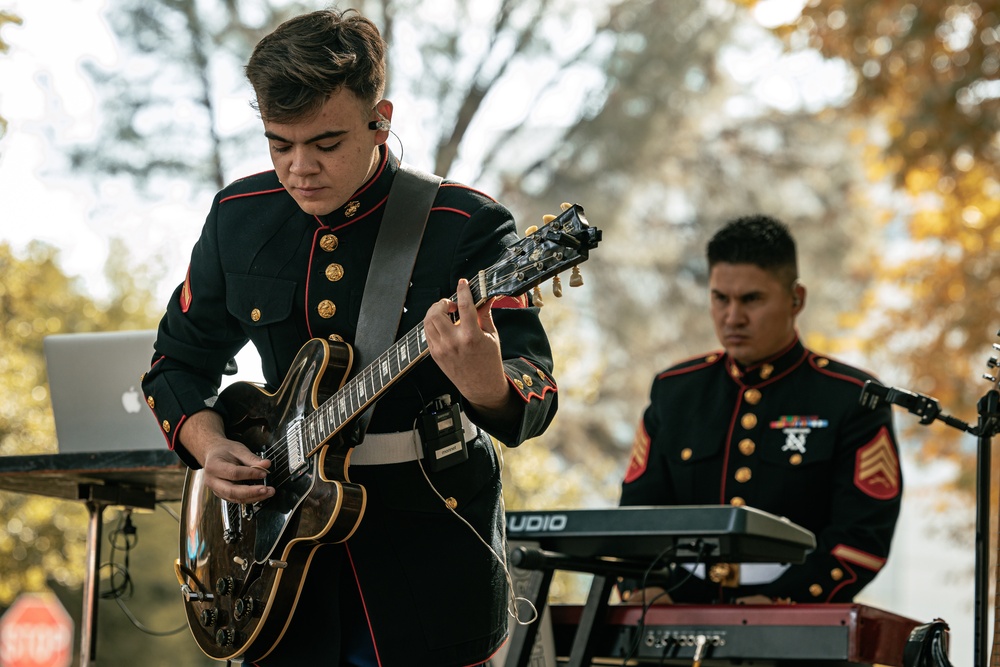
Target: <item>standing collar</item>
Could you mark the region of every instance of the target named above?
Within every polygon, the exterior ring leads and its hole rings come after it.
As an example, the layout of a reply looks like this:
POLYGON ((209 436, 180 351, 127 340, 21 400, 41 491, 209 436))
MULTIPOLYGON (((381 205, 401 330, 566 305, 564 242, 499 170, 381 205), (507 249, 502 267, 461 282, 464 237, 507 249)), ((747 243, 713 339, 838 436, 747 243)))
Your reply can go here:
POLYGON ((801 363, 805 358, 808 352, 797 337, 783 350, 769 358, 744 367, 727 354, 725 361, 726 369, 729 375, 738 383, 745 386, 752 386, 776 380, 786 374, 801 363))
POLYGON ((379 147, 379 163, 374 174, 353 194, 343 206, 326 215, 316 216, 325 227, 338 228, 363 219, 384 205, 400 162, 384 144, 379 147))

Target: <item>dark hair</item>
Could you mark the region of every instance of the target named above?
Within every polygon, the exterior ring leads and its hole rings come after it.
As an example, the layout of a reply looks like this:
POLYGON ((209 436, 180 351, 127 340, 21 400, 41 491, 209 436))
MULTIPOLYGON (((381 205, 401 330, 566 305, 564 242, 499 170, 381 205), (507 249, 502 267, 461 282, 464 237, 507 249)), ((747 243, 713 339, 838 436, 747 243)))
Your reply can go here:
POLYGON ((257 44, 245 68, 245 73, 256 93, 256 108, 263 119, 280 123, 296 121, 318 111, 330 95, 345 87, 353 92, 361 102, 371 107, 382 97, 385 81, 385 44, 376 26, 354 9, 342 11, 330 9, 301 15, 284 22, 257 44))
POLYGON ((798 279, 796 244, 787 227, 777 219, 764 215, 752 215, 738 218, 727 223, 712 236, 707 245, 707 257, 710 270, 716 264, 722 262, 734 264, 752 264, 776 274, 787 274, 789 287, 798 279))

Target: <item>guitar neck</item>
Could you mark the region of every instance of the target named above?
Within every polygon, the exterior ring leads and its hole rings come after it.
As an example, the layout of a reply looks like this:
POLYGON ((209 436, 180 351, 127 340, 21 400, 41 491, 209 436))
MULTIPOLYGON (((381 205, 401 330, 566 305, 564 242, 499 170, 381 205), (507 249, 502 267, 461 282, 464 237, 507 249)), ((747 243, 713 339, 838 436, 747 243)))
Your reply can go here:
MULTIPOLYGON (((335 394, 325 401, 303 421, 302 436, 306 451, 311 455, 331 436, 360 414, 414 366, 429 354, 423 322, 421 322, 382 353, 370 364, 341 387, 335 394)), ((470 281, 470 288, 477 308, 486 301, 486 286, 482 271, 477 280, 470 281)), ((457 302, 457 293, 449 298, 453 302, 457 302)), ((457 322, 457 312, 452 318, 457 322)))

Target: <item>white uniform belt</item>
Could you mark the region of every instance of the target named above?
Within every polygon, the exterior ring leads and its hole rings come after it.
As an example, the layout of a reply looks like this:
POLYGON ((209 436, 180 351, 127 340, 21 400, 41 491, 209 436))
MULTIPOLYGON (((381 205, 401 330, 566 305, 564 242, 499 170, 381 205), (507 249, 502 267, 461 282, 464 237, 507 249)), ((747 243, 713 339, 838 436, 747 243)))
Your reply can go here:
MULTIPOLYGON (((388 433, 367 433, 362 444, 352 450, 350 461, 350 465, 379 465, 399 463, 414 461, 423 458, 423 448, 418 430, 411 430, 402 432, 388 433)), ((478 427, 469 420, 464 411, 461 411, 461 419, 465 442, 469 442, 477 436, 479 431, 478 427)))
MULTIPOLYGON (((758 585, 770 583, 779 578, 788 568, 789 564, 773 563, 741 563, 739 570, 739 585, 758 585)), ((694 565, 683 562, 682 567, 693 572, 694 576, 705 579, 705 564, 694 565)))

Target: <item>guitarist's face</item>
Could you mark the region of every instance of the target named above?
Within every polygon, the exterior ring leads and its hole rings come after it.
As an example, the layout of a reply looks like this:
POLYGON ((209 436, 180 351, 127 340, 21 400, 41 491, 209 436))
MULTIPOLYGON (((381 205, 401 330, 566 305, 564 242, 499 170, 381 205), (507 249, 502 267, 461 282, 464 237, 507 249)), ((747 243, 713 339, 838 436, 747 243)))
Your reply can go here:
MULTIPOLYGON (((369 130, 368 123, 376 118, 374 110, 365 107, 353 92, 343 87, 330 96, 316 114, 294 122, 276 123, 264 120, 265 135, 268 139, 270 156, 279 179, 286 190, 307 214, 325 215, 343 206, 377 169, 379 158, 378 146, 385 141, 389 132, 369 130)), ((387 117, 391 116, 392 105, 386 101, 381 101, 377 110, 387 117)))
POLYGON ((719 262, 711 268, 709 280, 712 317, 718 339, 727 352, 741 364, 750 365, 769 358, 786 348, 795 338, 795 318, 804 306, 805 288, 797 283, 792 287, 779 275, 751 264, 734 264, 719 262))

